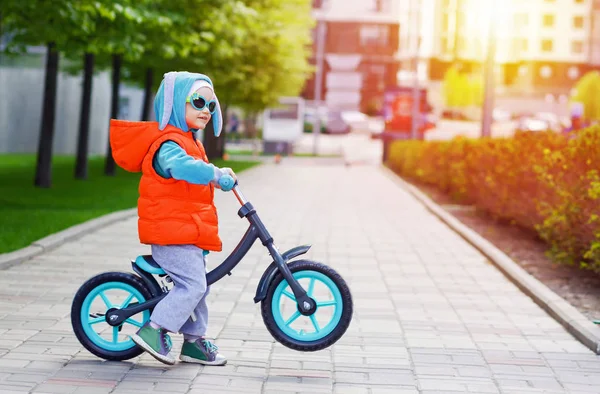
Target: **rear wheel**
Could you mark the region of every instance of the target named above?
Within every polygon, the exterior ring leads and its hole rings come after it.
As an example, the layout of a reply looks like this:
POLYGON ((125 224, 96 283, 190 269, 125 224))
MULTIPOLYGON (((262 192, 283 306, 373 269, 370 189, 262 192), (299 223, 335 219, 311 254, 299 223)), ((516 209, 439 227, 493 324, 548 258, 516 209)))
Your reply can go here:
POLYGON ((287 282, 279 272, 268 287, 266 298, 262 301, 261 310, 264 323, 271 334, 279 342, 285 346, 300 351, 316 351, 329 347, 343 336, 350 324, 353 311, 352 297, 348 286, 341 276, 333 269, 325 265, 311 261, 299 260, 288 265, 294 277, 307 292, 308 296, 315 300, 317 307, 313 314, 306 316, 300 313, 293 293, 287 282))
POLYGON ((113 308, 124 308, 134 303, 141 303, 150 299, 152 295, 138 276, 132 274, 117 272, 109 272, 95 276, 83 284, 77 292, 74 298, 71 311, 72 326, 76 336, 82 345, 90 352, 103 359, 119 361, 130 359, 140 355, 143 351, 129 337, 150 319, 151 310, 147 310, 130 317, 120 326, 110 326, 105 319, 107 311, 113 308))

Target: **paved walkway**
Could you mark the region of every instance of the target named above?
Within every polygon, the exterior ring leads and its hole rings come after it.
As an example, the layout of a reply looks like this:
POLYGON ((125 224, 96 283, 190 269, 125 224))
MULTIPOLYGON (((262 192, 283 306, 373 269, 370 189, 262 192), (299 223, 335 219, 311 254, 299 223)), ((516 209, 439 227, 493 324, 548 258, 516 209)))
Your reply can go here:
MULTIPOLYGON (((54 393, 132 393, 149 392, 172 393, 359 393, 382 394, 450 392, 492 393, 600 393, 600 358, 583 346, 512 284, 484 258, 375 167, 363 166, 319 165, 311 159, 308 165, 289 160, 278 166, 268 164, 240 176, 244 193, 254 204, 282 250, 304 242, 314 244, 308 256, 334 266, 349 281, 355 301, 355 316, 347 335, 330 349, 315 353, 297 353, 273 342, 262 322, 258 305, 252 303, 256 283, 270 259, 259 242, 235 271, 213 287, 210 302, 211 315, 210 332, 230 361, 226 367, 205 367, 178 364, 168 368, 145 355, 127 362, 102 362, 81 347, 72 333, 69 315, 73 294, 86 279, 100 271, 130 271, 129 259, 149 250, 137 244, 135 219, 110 226, 25 263, 0 272, 0 393, 15 392, 54 393)), ((218 203, 226 252, 231 251, 245 230, 247 224, 236 216, 237 202, 232 194, 218 193, 218 203)), ((212 266, 223 258, 225 254, 210 255, 212 266)), ((182 342, 175 337, 175 352, 182 342)))

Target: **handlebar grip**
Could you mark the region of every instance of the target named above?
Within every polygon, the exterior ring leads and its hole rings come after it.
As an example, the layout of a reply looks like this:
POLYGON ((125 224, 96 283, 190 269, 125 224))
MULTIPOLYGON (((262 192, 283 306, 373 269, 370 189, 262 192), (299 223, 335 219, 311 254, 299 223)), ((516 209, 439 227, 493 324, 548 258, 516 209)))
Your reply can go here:
POLYGON ((233 189, 237 182, 229 175, 224 175, 219 178, 219 183, 218 181, 220 188, 224 191, 229 191, 233 189))

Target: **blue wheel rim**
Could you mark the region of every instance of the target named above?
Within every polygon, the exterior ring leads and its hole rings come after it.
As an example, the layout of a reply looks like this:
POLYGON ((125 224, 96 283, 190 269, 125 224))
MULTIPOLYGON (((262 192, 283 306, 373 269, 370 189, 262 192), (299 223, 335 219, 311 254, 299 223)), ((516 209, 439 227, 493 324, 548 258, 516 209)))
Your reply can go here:
MULTIPOLYGON (((92 302, 99 296, 104 302, 107 311, 111 308, 123 308, 133 301, 144 302, 145 298, 137 289, 130 285, 122 282, 107 282, 93 289, 86 297, 82 305, 80 316, 82 327, 89 340, 97 346, 105 350, 112 351, 125 351, 135 346, 135 344, 129 337, 123 341, 118 341, 119 332, 117 327, 111 327, 112 331, 112 341, 107 340, 97 333, 94 327, 97 324, 107 324, 105 320, 104 316, 94 318, 90 317, 92 302), (121 304, 112 304, 104 293, 109 290, 121 290, 129 293, 125 301, 121 304)), ((141 327, 150 317, 149 309, 142 312, 143 321, 136 320, 133 316, 125 321, 124 324, 131 324, 132 326, 141 327)))
POLYGON ((314 314, 310 316, 302 316, 295 305, 293 309, 295 311, 284 318, 280 307, 282 300, 290 301, 294 306, 296 303, 295 298, 285 278, 276 288, 272 299, 271 309, 275 322, 280 330, 289 337, 295 340, 303 342, 309 342, 319 340, 330 334, 336 327, 340 321, 342 315, 344 303, 339 288, 328 276, 316 271, 306 270, 293 273, 295 280, 308 279, 309 283, 307 290, 308 295, 314 299, 317 303, 317 308, 314 314), (330 291, 333 300, 319 300, 318 297, 313 297, 314 286, 318 282, 322 284, 330 291), (334 308, 330 321, 323 326, 317 321, 316 316, 321 308, 334 308), (311 323, 313 331, 308 333, 289 326, 299 319, 308 319, 311 323))

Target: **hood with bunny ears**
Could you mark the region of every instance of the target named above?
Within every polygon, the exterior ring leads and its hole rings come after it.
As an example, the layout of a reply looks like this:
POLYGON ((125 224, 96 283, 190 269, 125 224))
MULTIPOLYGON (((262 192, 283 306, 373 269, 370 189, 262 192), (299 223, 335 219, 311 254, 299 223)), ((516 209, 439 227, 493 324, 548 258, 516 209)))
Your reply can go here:
MULTIPOLYGON (((154 102, 154 109, 160 130, 164 130, 168 123, 186 132, 189 131, 185 118, 186 98, 195 81, 200 80, 208 82, 214 91, 214 87, 209 77, 205 75, 197 73, 181 72, 167 72, 164 76, 157 93, 154 102)), ((214 97, 216 104, 216 109, 214 114, 212 114, 212 121, 215 137, 220 135, 223 123, 221 109, 215 92, 214 97)))

